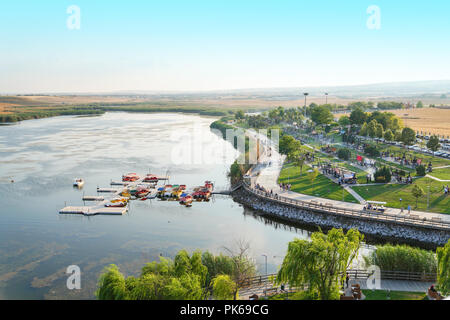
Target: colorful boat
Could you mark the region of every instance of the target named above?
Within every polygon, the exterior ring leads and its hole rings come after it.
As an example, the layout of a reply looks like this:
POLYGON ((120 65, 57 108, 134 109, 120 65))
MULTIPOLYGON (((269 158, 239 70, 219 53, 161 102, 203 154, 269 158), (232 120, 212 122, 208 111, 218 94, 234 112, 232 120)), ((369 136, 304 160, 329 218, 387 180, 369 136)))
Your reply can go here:
POLYGON ((157 183, 159 180, 157 176, 152 174, 147 174, 145 178, 142 180, 145 182, 157 183))
POLYGON ((135 173, 130 173, 122 176, 122 181, 125 182, 134 182, 140 179, 140 177, 135 173))
POLYGON ((192 205, 193 200, 193 196, 189 194, 183 193, 180 198, 179 204, 184 205, 187 207, 193 206, 192 205))
POLYGON ((125 207, 127 204, 128 203, 124 201, 114 202, 110 201, 110 202, 105 203, 105 207, 125 207))
POLYGON ((83 187, 84 183, 84 180, 81 178, 76 178, 75 180, 74 178, 73 186, 76 187, 80 188, 83 187))

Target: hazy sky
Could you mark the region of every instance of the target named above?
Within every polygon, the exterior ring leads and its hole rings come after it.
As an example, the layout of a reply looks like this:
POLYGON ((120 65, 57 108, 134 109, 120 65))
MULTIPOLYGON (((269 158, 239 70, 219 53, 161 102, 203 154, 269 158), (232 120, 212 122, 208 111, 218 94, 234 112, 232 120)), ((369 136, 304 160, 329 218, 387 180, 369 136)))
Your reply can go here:
POLYGON ((0 8, 0 93, 55 92, 88 92, 130 90, 203 90, 249 88, 340 85, 403 81, 450 79, 450 0, 414 1, 393 0, 267 1, 261 0, 155 1, 47 0, 11 1, 1 0, 0 8), (67 7, 77 5, 81 11, 80 30, 70 30, 67 26, 67 7), (377 5, 381 12, 381 29, 369 29, 367 7, 377 5))

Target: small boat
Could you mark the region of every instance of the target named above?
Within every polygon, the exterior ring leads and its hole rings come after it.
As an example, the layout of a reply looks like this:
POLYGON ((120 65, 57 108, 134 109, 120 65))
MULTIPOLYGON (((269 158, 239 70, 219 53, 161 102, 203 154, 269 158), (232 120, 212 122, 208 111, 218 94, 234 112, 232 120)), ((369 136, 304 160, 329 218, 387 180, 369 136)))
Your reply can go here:
POLYGON ((189 194, 183 193, 180 198, 179 204, 184 205, 187 207, 193 206, 192 205, 193 200, 193 196, 189 194))
POLYGON ((144 177, 143 182, 146 182, 157 183, 159 180, 157 176, 152 174, 147 174, 145 178, 144 177))
POLYGON ((80 188, 83 187, 84 183, 84 180, 81 178, 76 178, 75 180, 74 178, 73 186, 76 187, 80 188))
POLYGON ((114 202, 110 201, 110 202, 105 203, 105 207, 125 207, 127 204, 127 202, 123 201, 114 202))
POLYGON ((129 200, 130 199, 126 198, 120 197, 122 198, 117 198, 110 200, 110 203, 116 203, 123 202, 127 203, 129 200))
POLYGON ((142 201, 154 199, 157 197, 157 191, 154 189, 150 191, 146 196, 141 198, 140 200, 142 201))
POLYGON ((140 179, 140 177, 135 173, 130 173, 122 176, 122 181, 125 182, 134 182, 140 179))

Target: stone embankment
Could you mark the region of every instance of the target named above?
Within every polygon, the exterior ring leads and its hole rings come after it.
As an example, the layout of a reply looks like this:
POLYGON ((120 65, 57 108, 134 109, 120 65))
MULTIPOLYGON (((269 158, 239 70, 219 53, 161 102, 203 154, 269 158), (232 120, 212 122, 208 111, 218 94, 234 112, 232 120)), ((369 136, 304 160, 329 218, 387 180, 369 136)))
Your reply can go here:
POLYGON ((450 238, 450 232, 429 229, 425 229, 382 222, 353 219, 301 209, 285 204, 258 197, 243 188, 233 193, 233 198, 238 202, 251 208, 258 211, 259 214, 283 220, 287 222, 306 224, 323 228, 341 228, 345 230, 354 228, 358 229, 361 233, 379 238, 389 238, 412 242, 422 243, 428 246, 443 246, 450 238))

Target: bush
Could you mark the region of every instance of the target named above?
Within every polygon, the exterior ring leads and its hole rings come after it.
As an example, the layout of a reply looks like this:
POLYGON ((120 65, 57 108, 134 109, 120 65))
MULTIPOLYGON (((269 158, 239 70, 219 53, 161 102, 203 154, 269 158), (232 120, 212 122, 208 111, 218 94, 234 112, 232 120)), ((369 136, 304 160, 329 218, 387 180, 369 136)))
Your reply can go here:
POLYGON ((366 267, 373 265, 377 265, 381 270, 390 271, 421 272, 428 273, 435 273, 437 270, 437 260, 433 252, 418 248, 411 247, 406 245, 389 245, 378 246, 376 250, 369 255, 364 257, 366 267))
POLYGON ((380 152, 375 146, 367 145, 364 149, 364 153, 370 156, 374 157, 378 157, 380 156, 380 152))
POLYGON ((382 183, 389 183, 391 180, 391 174, 390 170, 386 167, 382 167, 382 168, 377 170, 374 175, 375 181, 375 182, 382 183))
POLYGON ((345 160, 349 160, 351 156, 351 151, 348 149, 339 149, 337 155, 339 159, 345 160))
POLYGON ((416 172, 418 176, 425 176, 426 174, 426 170, 425 166, 421 165, 420 165, 416 167, 416 172))

